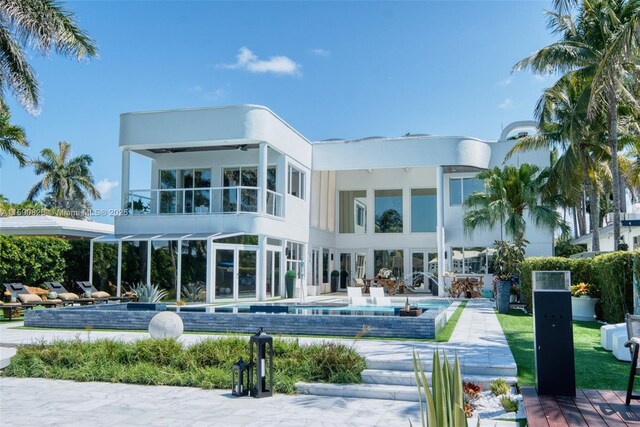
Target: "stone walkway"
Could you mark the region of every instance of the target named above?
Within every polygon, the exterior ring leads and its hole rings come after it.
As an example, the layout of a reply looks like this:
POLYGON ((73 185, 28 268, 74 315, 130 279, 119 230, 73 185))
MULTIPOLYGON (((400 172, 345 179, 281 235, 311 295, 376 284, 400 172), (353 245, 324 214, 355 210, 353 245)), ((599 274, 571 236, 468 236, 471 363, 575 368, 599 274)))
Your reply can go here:
MULTIPOLYGON (((294 396, 278 395, 264 399, 233 399, 228 391, 178 387, 165 387, 99 383, 80 383, 55 380, 2 378, 0 380, 0 414, 11 413, 10 424, 19 426, 42 425, 145 425, 160 426, 172 424, 223 426, 259 425, 324 426, 337 425, 360 426, 408 426, 410 420, 415 425, 420 425, 418 404, 410 402, 298 395, 294 396)), ((510 367, 515 364, 490 302, 472 299, 464 311, 450 341, 446 343, 412 341, 358 340, 331 340, 353 345, 368 359, 381 359, 404 363, 411 361, 413 349, 419 350, 423 360, 430 359, 433 349, 446 349, 449 355, 458 354, 462 362, 510 367)), ((22 323, 4 321, 0 327, 0 346, 7 347, 41 341, 66 340, 93 340, 107 338, 128 341, 146 337, 146 333, 89 331, 59 331, 14 329, 22 323)), ((187 344, 216 336, 187 334, 180 339, 187 344)), ((512 422, 483 421, 482 426, 514 426, 512 422)), ((326 338, 301 338, 302 342, 328 341, 326 338)))

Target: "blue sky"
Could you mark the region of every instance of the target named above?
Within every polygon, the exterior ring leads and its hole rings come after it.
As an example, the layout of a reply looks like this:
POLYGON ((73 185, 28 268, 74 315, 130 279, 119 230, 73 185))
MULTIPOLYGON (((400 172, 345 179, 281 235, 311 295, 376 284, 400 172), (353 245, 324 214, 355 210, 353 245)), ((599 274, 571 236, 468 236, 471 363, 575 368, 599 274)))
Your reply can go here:
MULTIPOLYGON (((60 140, 71 142, 75 154, 89 154, 94 157, 93 173, 106 198, 93 204, 98 209, 119 208, 120 154, 118 147, 119 116, 122 112, 248 103, 266 105, 310 140, 402 135, 409 132, 497 139, 503 126, 515 120, 529 119, 542 89, 553 81, 527 72, 510 73, 513 63, 552 41, 543 14, 551 2, 518 1, 388 2, 246 2, 90 1, 67 3, 81 25, 99 44, 100 58, 80 63, 59 56, 31 57, 42 87, 43 105, 40 115, 31 117, 11 98, 13 122, 24 127, 31 144, 28 154, 35 158, 43 147, 55 147, 60 140)), ((6 158, 0 172, 0 192, 15 202, 23 200, 36 179, 31 168, 19 169, 14 159, 6 158)), ((135 161, 132 170, 132 188, 149 188, 148 169, 135 161)), ((109 223, 109 217, 95 219, 109 223)))

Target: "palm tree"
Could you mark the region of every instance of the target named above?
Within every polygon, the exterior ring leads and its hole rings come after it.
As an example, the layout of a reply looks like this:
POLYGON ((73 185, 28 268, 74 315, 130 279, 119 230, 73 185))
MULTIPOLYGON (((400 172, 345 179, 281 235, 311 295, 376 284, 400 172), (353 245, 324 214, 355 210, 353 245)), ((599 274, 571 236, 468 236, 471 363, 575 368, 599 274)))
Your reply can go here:
POLYGON ((79 60, 97 55, 97 48, 94 41, 76 24, 72 13, 53 0, 1 0, 0 5, 0 58, 0 98, 4 99, 4 91, 8 88, 26 109, 32 112, 37 112, 40 105, 39 85, 35 74, 27 59, 24 51, 26 47, 46 56, 53 51, 66 56, 72 56, 79 60))
POLYGON ((524 216, 526 211, 536 225, 553 231, 560 227, 565 233, 567 228, 560 215, 555 209, 555 205, 542 198, 541 194, 548 175, 548 170, 539 171, 538 167, 531 164, 525 163, 519 166, 506 166, 502 169, 496 167, 480 172, 477 177, 485 182, 485 191, 474 193, 468 197, 464 203, 464 211, 463 223, 465 232, 471 234, 478 228, 493 228, 498 225, 516 244, 521 245, 525 240, 526 223, 524 216))
POLYGON ((71 145, 65 142, 59 142, 59 152, 57 153, 50 149, 43 149, 40 153, 43 159, 37 159, 29 162, 34 168, 36 175, 43 175, 40 181, 33 186, 28 195, 28 200, 32 200, 44 190, 48 191, 47 198, 56 208, 68 209, 79 204, 84 205, 88 198, 99 199, 101 196, 95 186, 93 177, 89 168, 93 161, 91 156, 85 154, 70 159, 71 145))
POLYGON ((545 90, 536 107, 535 114, 538 124, 539 133, 519 140, 507 154, 507 158, 517 152, 536 149, 561 149, 561 154, 550 170, 551 176, 557 178, 548 180, 546 188, 548 195, 555 194, 563 195, 566 199, 576 201, 582 199, 582 188, 586 186, 589 196, 592 239, 593 251, 599 251, 600 209, 599 205, 601 184, 599 180, 599 171, 606 166, 605 162, 611 158, 605 149, 606 127, 603 115, 593 118, 587 114, 590 92, 590 81, 569 75, 560 79, 551 87, 545 90))
MULTIPOLYGON (((27 159, 25 153, 18 147, 27 147, 29 146, 24 129, 23 128, 10 123, 10 115, 8 107, 5 106, 0 99, 0 150, 14 157, 19 163, 20 167, 27 165, 27 159)), ((2 156, 0 156, 0 167, 4 160, 2 156)))
POLYGON ((618 110, 621 100, 637 105, 637 103, 625 85, 631 76, 637 75, 634 59, 640 42, 638 33, 640 29, 640 2, 629 0, 555 0, 556 12, 549 12, 549 26, 554 33, 563 35, 561 40, 539 50, 516 64, 513 70, 520 70, 529 68, 538 73, 560 73, 590 80, 589 113, 593 116, 602 111, 606 112, 608 146, 611 153, 611 163, 614 227, 614 241, 620 241, 620 177, 617 154, 619 150, 618 131, 618 110), (571 15, 572 11, 576 13, 575 21, 571 15))

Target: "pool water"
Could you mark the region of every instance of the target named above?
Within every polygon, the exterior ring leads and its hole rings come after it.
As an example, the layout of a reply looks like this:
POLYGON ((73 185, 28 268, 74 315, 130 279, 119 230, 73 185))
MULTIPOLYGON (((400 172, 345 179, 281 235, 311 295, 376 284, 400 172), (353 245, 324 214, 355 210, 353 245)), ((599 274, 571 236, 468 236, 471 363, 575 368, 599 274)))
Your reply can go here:
MULTIPOLYGON (((210 306, 206 305, 190 306, 184 306, 178 307, 180 312, 200 312, 223 313, 258 313, 312 315, 347 315, 351 316, 355 315, 370 316, 399 316, 399 311, 404 308, 404 304, 400 305, 378 306, 371 305, 361 306, 355 306, 337 303, 333 304, 329 303, 300 304, 268 303, 244 303, 219 306, 210 306)), ((421 308, 423 312, 432 309, 446 308, 450 305, 447 301, 433 300, 416 302, 411 304, 411 308, 421 308)), ((176 310, 176 307, 170 307, 171 310, 176 310)))

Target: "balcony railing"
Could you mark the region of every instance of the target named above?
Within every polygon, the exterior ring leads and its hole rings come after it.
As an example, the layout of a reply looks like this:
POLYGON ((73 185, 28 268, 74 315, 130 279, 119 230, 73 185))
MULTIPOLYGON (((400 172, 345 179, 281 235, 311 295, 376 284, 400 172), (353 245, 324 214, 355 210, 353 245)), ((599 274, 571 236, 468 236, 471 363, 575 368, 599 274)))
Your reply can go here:
MULTIPOLYGON (((262 190, 256 187, 239 187, 230 187, 194 188, 184 189, 155 189, 135 190, 129 191, 127 199, 127 208, 130 215, 141 215, 150 214, 157 215, 210 214, 233 213, 258 213, 259 196, 262 190)), ((283 217, 283 195, 267 189, 265 210, 266 214, 279 217, 283 217)))

